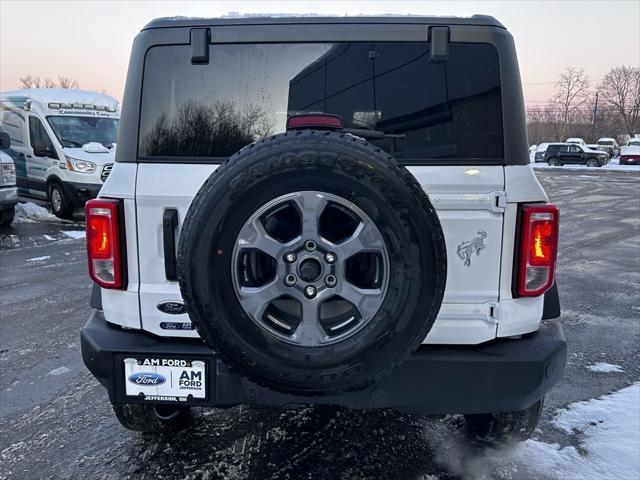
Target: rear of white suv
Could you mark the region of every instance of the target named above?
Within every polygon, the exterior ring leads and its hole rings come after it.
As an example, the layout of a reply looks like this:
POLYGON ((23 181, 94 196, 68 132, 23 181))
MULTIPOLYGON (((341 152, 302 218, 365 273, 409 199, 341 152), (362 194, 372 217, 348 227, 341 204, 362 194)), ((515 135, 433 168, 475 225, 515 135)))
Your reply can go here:
POLYGON ((339 404, 352 408, 389 408, 435 414, 464 413, 470 430, 481 436, 533 431, 545 395, 564 371, 566 347, 559 325, 541 326, 541 319, 560 315, 554 279, 559 219, 528 164, 521 89, 512 38, 498 22, 487 17, 441 19, 415 18, 401 19, 157 20, 136 38, 127 80, 116 163, 99 197, 86 205, 90 274, 99 287, 91 301, 96 310, 83 332, 83 356, 88 367, 107 389, 119 420, 130 429, 159 430, 180 426, 187 406, 282 405, 305 403, 339 404), (309 330, 309 317, 318 323, 309 330))

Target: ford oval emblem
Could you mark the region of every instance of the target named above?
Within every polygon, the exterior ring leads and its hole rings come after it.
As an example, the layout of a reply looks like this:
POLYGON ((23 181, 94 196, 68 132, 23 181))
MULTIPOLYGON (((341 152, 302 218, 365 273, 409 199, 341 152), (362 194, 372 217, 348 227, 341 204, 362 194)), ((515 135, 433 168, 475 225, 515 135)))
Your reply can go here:
POLYGON ((156 373, 150 372, 137 372, 128 377, 128 381, 136 385, 147 386, 157 386, 162 384, 166 382, 166 378, 162 375, 156 373))
POLYGON ((177 301, 165 301, 157 304, 157 309, 162 312, 168 314, 175 315, 186 314, 186 307, 183 302, 177 301))

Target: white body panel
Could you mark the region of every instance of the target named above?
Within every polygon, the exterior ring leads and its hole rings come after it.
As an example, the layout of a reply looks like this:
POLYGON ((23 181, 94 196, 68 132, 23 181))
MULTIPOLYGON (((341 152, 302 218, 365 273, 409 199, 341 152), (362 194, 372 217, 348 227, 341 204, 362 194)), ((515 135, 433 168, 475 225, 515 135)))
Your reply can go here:
POLYGON ((140 287, 140 306, 143 329, 159 335, 197 337, 195 330, 163 330, 160 326, 162 322, 190 322, 188 315, 174 315, 161 312, 156 306, 163 301, 182 301, 177 282, 169 282, 165 276, 162 223, 162 216, 165 209, 174 208, 178 210, 179 232, 193 198, 203 183, 215 169, 216 165, 178 165, 155 164, 139 164, 136 194, 139 238, 141 247, 139 253, 141 282, 140 287))
POLYGON ((118 163, 109 176, 99 194, 104 197, 119 198, 124 199, 125 234, 127 265, 127 291, 102 289, 102 302, 105 319, 109 322, 131 328, 142 329, 142 323, 140 317, 139 292, 139 269, 137 227, 137 219, 135 203, 135 195, 137 167, 135 164, 118 163))

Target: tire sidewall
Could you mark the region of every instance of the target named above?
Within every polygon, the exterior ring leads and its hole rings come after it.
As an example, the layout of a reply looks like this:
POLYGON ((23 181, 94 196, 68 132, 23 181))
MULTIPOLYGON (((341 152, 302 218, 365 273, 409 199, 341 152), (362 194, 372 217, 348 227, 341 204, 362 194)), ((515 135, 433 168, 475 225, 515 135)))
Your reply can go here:
POLYGON ((67 218, 70 213, 70 209, 68 200, 66 196, 63 188, 56 182, 52 182, 49 186, 49 199, 53 213, 60 218, 67 218), (61 199, 60 208, 56 209, 53 199, 54 190, 58 190, 61 199))

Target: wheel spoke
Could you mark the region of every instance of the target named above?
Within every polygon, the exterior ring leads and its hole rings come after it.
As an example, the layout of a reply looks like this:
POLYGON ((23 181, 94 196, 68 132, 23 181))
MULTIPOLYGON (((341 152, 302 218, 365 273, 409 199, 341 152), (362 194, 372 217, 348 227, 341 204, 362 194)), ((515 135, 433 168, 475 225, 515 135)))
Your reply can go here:
POLYGON ((326 198, 322 195, 315 192, 302 192, 294 197, 294 200, 300 211, 302 223, 302 237, 306 239, 319 240, 318 227, 319 218, 327 202, 326 198))
POLYGON ((240 248, 250 248, 259 250, 269 255, 277 260, 284 252, 286 245, 280 243, 268 235, 258 217, 255 220, 245 225, 240 232, 238 239, 238 244, 240 248))
POLYGON ((341 282, 336 294, 353 305, 359 312, 362 318, 368 319, 376 312, 380 305, 379 299, 380 301, 381 289, 362 289, 354 286, 347 282, 341 282))
POLYGON ((320 303, 317 301, 307 301, 302 301, 302 317, 293 337, 300 343, 313 346, 323 344, 326 340, 326 333, 323 331, 319 321, 320 303))
POLYGON ((383 251, 384 247, 383 240, 374 226, 368 222, 361 222, 356 229, 352 236, 337 246, 335 249, 339 257, 343 261, 358 253, 368 251, 383 251))
POLYGON ((239 291, 239 299, 240 303, 246 312, 256 320, 260 321, 264 312, 270 303, 275 299, 283 295, 284 288, 278 278, 268 284, 260 287, 241 287, 239 291))

